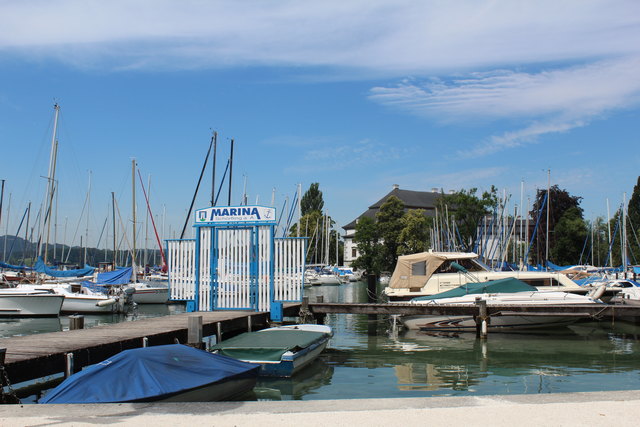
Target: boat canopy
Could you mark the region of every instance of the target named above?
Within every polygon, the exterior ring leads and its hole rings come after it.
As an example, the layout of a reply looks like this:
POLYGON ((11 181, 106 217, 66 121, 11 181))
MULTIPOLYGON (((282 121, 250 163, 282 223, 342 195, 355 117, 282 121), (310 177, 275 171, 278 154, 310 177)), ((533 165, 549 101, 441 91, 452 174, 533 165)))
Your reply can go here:
POLYGON ((121 267, 113 271, 105 272, 97 274, 96 284, 100 284, 119 285, 130 283, 132 272, 132 267, 121 267))
POLYGON ((92 365, 68 378, 48 393, 38 403, 105 403, 156 400, 194 388, 233 378, 251 378, 258 375, 259 365, 248 363, 179 344, 173 344, 126 350, 98 364, 92 365))
POLYGON ((419 288, 423 287, 434 272, 447 260, 469 259, 473 259, 477 258, 477 254, 473 253, 441 252, 422 252, 409 255, 399 256, 392 276, 389 283, 389 287, 393 289, 414 288, 419 288))
POLYGON ((433 295, 414 298, 412 301, 422 301, 440 299, 445 298, 458 297, 470 294, 499 293, 507 293, 526 292, 537 291, 537 288, 515 278, 506 278, 504 279, 496 280, 478 283, 469 283, 453 289, 433 295))
POLYGON ((242 360, 247 360, 259 362, 276 362, 280 361, 283 354, 288 351, 297 351, 308 347, 314 343, 325 338, 327 334, 323 332, 315 332, 291 329, 292 330, 268 330, 256 332, 249 332, 242 334, 213 346, 211 350, 217 350, 219 354, 242 360))
POLYGON ((75 277, 88 276, 94 274, 95 268, 85 264, 85 268, 81 269, 65 270, 57 270, 50 267, 46 266, 42 258, 43 257, 39 257, 34 266, 34 269, 36 272, 45 274, 54 277, 75 277))

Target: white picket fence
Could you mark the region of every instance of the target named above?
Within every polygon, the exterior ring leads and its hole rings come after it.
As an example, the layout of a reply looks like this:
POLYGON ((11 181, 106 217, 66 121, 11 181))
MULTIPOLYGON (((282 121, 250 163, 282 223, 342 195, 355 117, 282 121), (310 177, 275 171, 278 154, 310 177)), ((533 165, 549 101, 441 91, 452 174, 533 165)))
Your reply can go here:
POLYGON ((180 300, 196 300, 196 274, 198 289, 198 309, 202 311, 211 311, 217 309, 255 309, 259 311, 270 311, 272 301, 300 301, 302 297, 304 271, 305 267, 305 239, 273 239, 272 227, 268 226, 236 227, 231 228, 199 227, 197 240, 168 240, 167 260, 169 268, 169 281, 171 299, 180 300), (196 258, 196 246, 200 253, 196 258))

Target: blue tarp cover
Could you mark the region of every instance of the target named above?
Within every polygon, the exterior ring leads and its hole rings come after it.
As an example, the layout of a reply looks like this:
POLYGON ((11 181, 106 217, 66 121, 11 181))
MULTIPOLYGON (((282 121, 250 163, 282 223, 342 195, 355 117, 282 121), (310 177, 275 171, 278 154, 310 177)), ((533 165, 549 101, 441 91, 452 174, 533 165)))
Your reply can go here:
POLYGON ((132 267, 125 267, 109 272, 100 273, 97 275, 96 284, 108 284, 115 285, 128 284, 130 281, 132 273, 132 267))
POLYGON ((39 403, 106 403, 157 400, 183 391, 232 378, 251 378, 257 376, 260 366, 179 344, 173 344, 128 350, 122 352, 100 363, 92 365, 68 378, 48 393, 39 403))
POLYGON ((22 265, 23 266, 17 266, 1 262, 0 263, 0 268, 10 269, 15 270, 23 270, 28 271, 33 270, 33 268, 22 265))
POLYGON ((57 270, 46 266, 42 258, 39 257, 34 266, 34 271, 41 273, 54 277, 76 277, 92 275, 94 272, 95 268, 87 265, 86 264, 84 269, 67 270, 65 271, 57 270))

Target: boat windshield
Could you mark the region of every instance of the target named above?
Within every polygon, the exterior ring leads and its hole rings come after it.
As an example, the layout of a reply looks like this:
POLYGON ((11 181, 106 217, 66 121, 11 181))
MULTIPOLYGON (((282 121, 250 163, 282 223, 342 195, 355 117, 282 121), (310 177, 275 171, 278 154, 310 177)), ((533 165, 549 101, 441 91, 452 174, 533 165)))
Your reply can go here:
POLYGON ((436 270, 433 274, 444 273, 457 273, 460 271, 451 264, 456 263, 463 267, 469 272, 478 272, 489 271, 490 269, 476 259, 466 258, 461 259, 449 259, 444 261, 436 270))

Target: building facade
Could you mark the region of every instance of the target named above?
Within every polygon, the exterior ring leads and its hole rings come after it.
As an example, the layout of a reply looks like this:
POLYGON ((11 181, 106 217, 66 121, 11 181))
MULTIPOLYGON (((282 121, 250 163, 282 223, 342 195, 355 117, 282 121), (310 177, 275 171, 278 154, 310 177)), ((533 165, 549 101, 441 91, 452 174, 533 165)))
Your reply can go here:
POLYGON ((372 205, 364 212, 348 224, 342 227, 345 232, 343 236, 344 242, 344 261, 345 265, 350 265, 359 255, 356 244, 353 240, 355 234, 357 221, 363 217, 368 217, 375 220, 377 213, 382 205, 392 196, 397 197, 404 205, 405 212, 412 209, 423 209, 425 216, 434 217, 437 199, 443 194, 441 190, 435 188, 430 191, 417 191, 400 189, 398 185, 393 185, 392 190, 382 198, 372 205))

